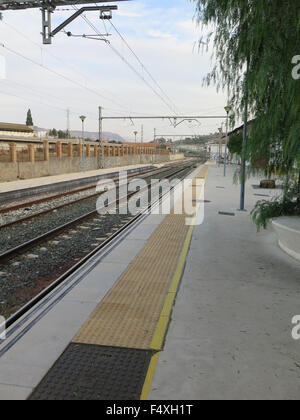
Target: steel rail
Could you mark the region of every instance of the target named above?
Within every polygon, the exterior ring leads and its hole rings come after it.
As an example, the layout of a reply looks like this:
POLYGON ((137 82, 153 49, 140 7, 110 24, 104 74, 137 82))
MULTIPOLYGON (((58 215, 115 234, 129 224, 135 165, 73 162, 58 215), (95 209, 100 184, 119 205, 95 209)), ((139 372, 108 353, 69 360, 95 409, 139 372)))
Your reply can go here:
MULTIPOLYGON (((15 313, 6 320, 4 324, 6 329, 13 325, 17 321, 38 303, 41 301, 55 289, 63 283, 68 277, 74 273, 79 269, 94 256, 100 251, 115 240, 115 239, 131 225, 135 223, 139 218, 155 205, 157 205, 168 192, 166 193, 160 193, 159 197, 154 203, 150 203, 147 208, 142 210, 138 215, 132 216, 132 219, 121 227, 119 230, 114 233, 107 239, 85 256, 78 262, 63 274, 57 279, 50 284, 47 288, 43 290, 15 313)), ((187 165, 174 173, 169 175, 169 177, 174 175, 187 169, 187 165)), ((171 187, 171 191, 177 186, 175 185, 171 187)), ((142 192, 140 191, 132 193, 132 195, 142 192)))
MULTIPOLYGON (((0 214, 5 214, 15 210, 21 209, 30 206, 43 203, 48 201, 57 199, 89 190, 95 188, 99 184, 94 184, 91 186, 85 187, 81 189, 71 191, 57 195, 52 196, 30 202, 24 203, 8 208, 0 210, 0 214)), ((68 202, 53 208, 42 211, 6 224, 0 226, 0 230, 4 228, 9 227, 16 224, 22 223, 42 215, 47 214, 54 211, 59 209, 88 199, 100 195, 97 193, 79 199, 68 202)), ((149 170, 151 171, 147 171, 133 174, 127 176, 128 179, 134 178, 138 175, 151 175, 158 171, 149 170)), ((109 178, 98 181, 105 183, 109 178)), ((120 178, 112 178, 113 181, 118 181, 120 178)))
MULTIPOLYGON (((1 254, 0 255, 0 263, 4 262, 11 259, 22 251, 25 251, 37 245, 45 240, 57 235, 59 233, 93 216, 97 215, 100 209, 97 209, 90 212, 86 213, 71 221, 57 227, 24 243, 1 254)), ((190 165, 185 165, 184 167, 174 172, 166 177, 170 177, 186 169, 190 165)), ((122 199, 123 201, 126 197, 122 197, 110 205, 113 206, 119 204, 122 199)), ((137 192, 135 192, 128 194, 126 198, 130 198, 136 194, 137 192)), ((138 191, 139 193, 146 190, 146 188, 138 191)), ((147 190, 152 186, 148 185, 147 190)), ((167 171, 164 169, 163 173, 167 171)))

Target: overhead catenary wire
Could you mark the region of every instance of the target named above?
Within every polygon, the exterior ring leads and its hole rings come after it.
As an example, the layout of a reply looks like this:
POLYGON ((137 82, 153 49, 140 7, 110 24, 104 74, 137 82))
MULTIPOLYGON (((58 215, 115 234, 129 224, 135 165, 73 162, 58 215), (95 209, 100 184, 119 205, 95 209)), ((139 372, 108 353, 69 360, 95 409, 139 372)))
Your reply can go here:
MULTIPOLYGON (((61 112, 63 111, 64 113, 66 110, 66 108, 62 108, 52 104, 47 103, 47 102, 36 99, 32 99, 31 97, 30 102, 32 101, 45 106, 48 107, 58 110, 61 112)), ((0 93, 5 95, 8 96, 14 97, 20 99, 25 102, 27 102, 29 101, 28 97, 23 97, 19 95, 1 90, 0 89, 0 93)), ((96 114, 92 115, 94 114, 88 112, 87 114, 89 115, 91 120, 99 121, 98 120, 96 114)), ((78 112, 77 112, 71 108, 68 109, 70 109, 70 113, 77 116, 78 114, 78 112)))
MULTIPOLYGON (((119 56, 144 83, 149 87, 158 98, 163 101, 166 106, 173 111, 176 107, 168 96, 160 86, 147 68, 142 62, 138 56, 133 49, 125 39, 125 38, 115 26, 110 22, 115 31, 116 31, 122 40, 129 49, 139 63, 144 72, 148 75, 151 80, 155 85, 159 91, 159 92, 146 80, 144 76, 139 73, 136 69, 113 45, 108 46, 119 56)), ((83 84, 68 77, 46 66, 42 62, 41 64, 34 60, 29 57, 10 48, 3 44, 0 45, 9 51, 29 61, 33 64, 37 65, 66 80, 90 92, 111 102, 118 104, 122 109, 121 111, 124 112, 125 108, 114 100, 111 99, 102 94, 100 94, 93 89, 91 89, 83 84)), ((95 26, 86 16, 82 16, 82 17, 96 33, 100 34, 98 30, 95 26)), ((38 44, 33 41, 30 41, 40 48, 41 48, 38 44)), ((141 114, 139 113, 130 111, 131 114, 141 114)), ((114 110, 111 108, 105 108, 114 111, 120 111, 118 110, 114 110)), ((21 35, 25 37, 20 31, 16 31, 21 35)), ((85 78, 85 76, 75 70, 79 74, 85 78)), ((57 59, 54 54, 49 54, 57 59)), ((72 8, 77 9, 76 6, 72 8)), ((58 59, 62 62, 64 60, 58 59)), ((178 112, 176 109, 176 115, 178 112)), ((28 37, 25 38, 29 39, 28 37)))
MULTIPOLYGON (((161 92, 169 102, 171 106, 172 107, 168 107, 173 110, 175 113, 180 114, 180 112, 178 108, 164 91, 150 72, 147 68, 142 62, 131 46, 129 44, 125 38, 111 21, 110 19, 109 21, 112 27, 116 32, 127 47, 136 59, 141 66, 141 67, 146 73, 161 92)), ((185 121, 185 125, 195 134, 195 132, 193 128, 188 126, 188 125, 185 121)), ((104 20, 103 22, 106 29, 105 23, 104 20)))
MULTIPOLYGON (((119 107, 116 111, 129 112, 133 114, 140 114, 131 110, 130 110, 122 104, 116 100, 109 97, 101 93, 94 89, 89 88, 88 86, 60 73, 55 70, 48 68, 43 62, 43 57, 41 57, 41 61, 40 63, 31 58, 8 47, 2 42, 0 45, 5 48, 12 53, 16 54, 23 58, 40 67, 51 72, 56 75, 67 80, 72 83, 77 85, 82 88, 112 103, 113 103, 119 107)), ((11 29, 30 42, 41 50, 41 54, 46 51, 38 44, 12 25, 7 23, 8 22, 0 21, 6 25, 11 29)), ((46 50, 47 54, 59 61, 71 69, 80 76, 86 81, 87 76, 83 74, 76 69, 68 63, 67 63, 59 57, 52 53, 46 50)), ((111 94, 111 92, 107 92, 111 94)))
MULTIPOLYGON (((28 57, 21 53, 9 47, 2 43, 0 43, 0 47, 4 48, 5 49, 11 53, 18 56, 31 63, 67 81, 73 84, 78 86, 87 91, 100 98, 116 104, 122 108, 124 113, 125 109, 126 110, 122 105, 118 103, 114 100, 105 96, 105 95, 101 94, 94 89, 90 88, 79 82, 61 73, 57 72, 57 71, 46 66, 29 57, 28 57)), ((131 112, 131 111, 127 109, 127 111, 131 112)))
MULTIPOLYGON (((155 95, 170 109, 174 112, 174 109, 174 106, 167 102, 165 98, 159 93, 153 87, 145 78, 142 74, 140 74, 137 70, 111 43, 109 43, 105 45, 107 45, 137 76, 140 80, 147 85, 154 94, 155 95)), ((100 32, 96 26, 84 15, 81 15, 81 17, 100 37, 100 32)), ((126 44, 134 55, 139 61, 139 62, 143 67, 149 76, 150 73, 142 63, 141 61, 131 48, 127 42, 126 44)), ((155 83, 158 87, 159 86, 157 83, 153 77, 152 75, 151 78, 155 83)), ((78 10, 77 6, 72 6, 74 10, 78 10)), ((163 92, 164 96, 165 94, 161 88, 159 87, 159 89, 163 92)), ((175 113, 178 113, 178 109, 177 111, 176 110, 175 113)), ((123 36, 122 39, 124 39, 125 40, 123 36)))
MULTIPOLYGON (((73 66, 68 63, 60 57, 52 53, 47 49, 45 49, 39 44, 34 41, 12 25, 7 23, 2 20, 0 24, 4 24, 21 36, 23 38, 27 40, 38 48, 41 52, 42 57, 41 58, 41 63, 36 62, 35 64, 40 66, 44 68, 48 68, 43 64, 43 54, 45 53, 56 60, 60 62, 69 68, 74 72, 84 79, 85 83, 88 77, 88 76, 84 74, 79 71, 73 66)), ((112 108, 106 107, 104 108, 113 112, 128 112, 128 111, 132 114, 138 115, 142 113, 130 110, 122 104, 116 100, 104 96, 104 95, 100 94, 104 98, 115 104, 121 108, 112 108)), ((80 83, 80 87, 85 89, 89 89, 88 87, 80 83)), ((108 94, 115 95, 114 93, 110 92, 106 89, 104 89, 108 94)), ((95 89, 92 90, 96 93, 95 89)), ((71 8, 67 10, 72 10, 71 8)), ((75 83, 77 81, 72 81, 75 83)))
MULTIPOLYGON (((125 38, 111 21, 110 19, 109 22, 113 28, 127 47, 131 52, 134 56, 140 65, 141 67, 148 75, 153 82, 170 103, 171 104, 172 104, 172 100, 169 97, 164 91, 155 79, 147 68, 142 62, 138 56, 133 49, 126 40, 125 38)), ((178 108, 173 104, 174 109, 178 108)))
MULTIPOLYGON (((136 59, 142 68, 152 81, 158 88, 168 101, 170 105, 169 104, 169 108, 173 110, 176 114, 180 114, 180 111, 170 98, 161 87, 141 60, 138 56, 137 54, 129 44, 125 38, 111 21, 110 19, 109 22, 126 46, 136 59)), ((195 134, 195 132, 193 128, 188 126, 188 125, 185 121, 185 125, 195 134)), ((105 23, 104 20, 103 22, 106 29, 105 23)))

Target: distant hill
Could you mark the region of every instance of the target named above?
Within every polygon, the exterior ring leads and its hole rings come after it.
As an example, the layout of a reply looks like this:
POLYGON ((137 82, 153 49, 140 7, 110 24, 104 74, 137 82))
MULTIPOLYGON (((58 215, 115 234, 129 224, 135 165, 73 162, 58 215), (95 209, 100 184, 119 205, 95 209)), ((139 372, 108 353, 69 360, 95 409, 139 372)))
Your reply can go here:
MULTIPOLYGON (((115 133, 109 132, 103 132, 103 140, 106 141, 110 141, 125 142, 126 140, 119 135, 115 133)), ((95 141, 99 139, 99 133, 97 132, 89 132, 87 131, 83 134, 85 134, 85 138, 89 138, 95 141)), ((71 130, 70 133, 72 137, 76 137, 81 138, 82 134, 81 130, 75 131, 77 130, 71 130)), ((50 130, 38 127, 37 128, 38 132, 47 132, 50 130)))
MULTIPOLYGON (((123 138, 119 135, 115 133, 107 132, 103 132, 103 140, 106 141, 110 141, 125 142, 124 138, 123 138)), ((96 141, 99 137, 99 133, 97 132, 89 132, 87 131, 84 133, 85 137, 85 138, 89 138, 96 141)), ((82 136, 82 132, 81 131, 71 130, 71 136, 78 137, 80 138, 82 136)))

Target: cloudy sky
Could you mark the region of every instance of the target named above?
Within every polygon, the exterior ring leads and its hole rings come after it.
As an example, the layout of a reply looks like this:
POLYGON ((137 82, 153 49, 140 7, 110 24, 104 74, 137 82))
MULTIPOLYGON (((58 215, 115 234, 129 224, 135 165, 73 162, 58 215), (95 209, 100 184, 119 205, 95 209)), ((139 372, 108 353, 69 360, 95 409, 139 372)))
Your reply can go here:
MULTIPOLYGON (((112 22, 115 28, 107 20, 105 24, 99 18, 99 12, 88 12, 85 16, 100 33, 109 33, 109 44, 99 40, 67 36, 63 33, 58 34, 51 45, 43 45, 41 37, 41 14, 40 10, 5 11, 0 27, 0 63, 6 63, 5 75, 1 71, 0 92, 1 121, 25 123, 27 109, 31 108, 35 125, 42 127, 67 129, 67 109, 70 109, 70 129, 80 129, 81 123, 78 117, 83 114, 87 116, 86 129, 90 131, 98 131, 98 106, 103 106, 105 116, 223 115, 227 97, 213 87, 203 88, 203 78, 211 68, 211 48, 208 53, 198 52, 197 42, 206 30, 198 28, 194 20, 194 4, 188 0, 134 0, 130 2, 118 2, 119 10, 114 13, 112 22), (124 38, 132 50, 131 52, 119 35, 124 38)), ((158 134, 204 134, 216 131, 221 124, 222 120, 206 120, 182 123, 174 130, 169 120, 138 120, 133 122, 105 120, 103 130, 117 133, 128 139, 134 139, 134 130, 140 132, 143 123, 145 141, 152 139, 155 127, 158 134)), ((94 31, 83 18, 79 18, 66 28, 75 35, 96 35, 94 31)), ((55 12, 53 16, 53 28, 75 11, 69 6, 55 12)))

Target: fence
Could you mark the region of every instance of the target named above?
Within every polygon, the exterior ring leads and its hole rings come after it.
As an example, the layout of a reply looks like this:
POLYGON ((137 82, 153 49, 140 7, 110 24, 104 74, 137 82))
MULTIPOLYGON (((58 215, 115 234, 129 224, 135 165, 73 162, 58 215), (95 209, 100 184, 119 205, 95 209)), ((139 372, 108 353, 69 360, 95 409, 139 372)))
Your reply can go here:
POLYGON ((169 161, 175 157, 167 150, 159 150, 155 144, 148 143, 142 144, 130 144, 90 143, 80 144, 69 141, 60 141, 54 142, 50 140, 32 142, 22 141, 18 141, 0 140, 0 181, 6 181, 18 179, 23 179, 93 170, 101 168, 109 168, 127 166, 138 164, 146 164, 161 163, 169 161))
POLYGON ((154 145, 150 143, 140 144, 111 144, 107 143, 97 144, 93 143, 75 144, 71 141, 67 142, 58 141, 54 143, 44 140, 46 141, 32 143, 20 142, 22 143, 4 141, 0 143, 0 162, 10 162, 14 163, 23 162, 31 162, 48 161, 53 158, 96 157, 100 155, 104 157, 121 157, 129 155, 153 155, 157 154, 162 156, 171 154, 167 149, 160 150, 154 145))

